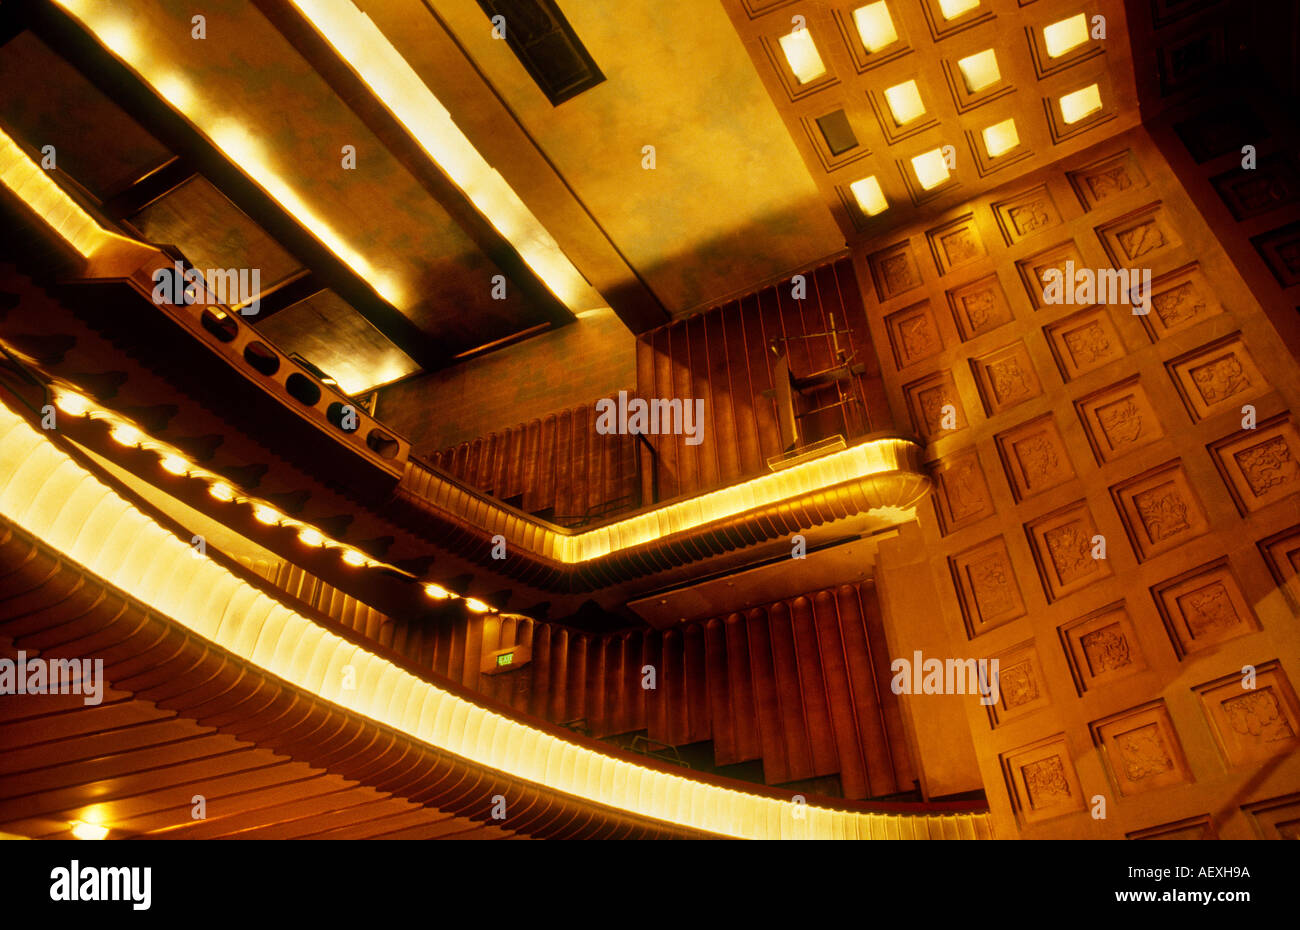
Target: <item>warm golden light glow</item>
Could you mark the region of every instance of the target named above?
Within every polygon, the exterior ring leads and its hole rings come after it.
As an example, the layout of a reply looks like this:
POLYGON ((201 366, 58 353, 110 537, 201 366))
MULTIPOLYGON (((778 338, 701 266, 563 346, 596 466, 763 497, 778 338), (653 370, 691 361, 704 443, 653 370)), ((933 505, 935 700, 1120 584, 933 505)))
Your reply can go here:
POLYGON ((257 521, 266 525, 277 525, 282 518, 280 513, 272 508, 264 506, 258 506, 254 508, 254 517, 257 521))
POLYGON ((885 197, 878 180, 874 175, 854 182, 850 186, 850 190, 863 213, 868 216, 874 216, 888 209, 889 204, 885 197))
POLYGON ((131 426, 124 424, 117 424, 110 431, 111 438, 118 443, 125 446, 138 446, 145 440, 145 436, 140 432, 131 426))
POLYGON ((1089 40, 1088 24, 1085 14, 1081 13, 1043 28, 1043 34, 1046 51, 1049 57, 1054 58, 1061 56, 1089 40))
POLYGON ((897 41, 898 36, 885 0, 878 1, 856 9, 853 14, 856 28, 866 50, 873 53, 897 41))
POLYGON ((299 531, 298 536, 299 541, 310 547, 320 547, 324 545, 325 539, 320 533, 309 527, 305 527, 299 531))
POLYGON ((342 559, 346 564, 356 567, 361 567, 366 565, 368 561, 367 557, 363 554, 353 549, 345 549, 342 555, 342 559))
POLYGON ((915 80, 909 80, 900 84, 887 88, 884 93, 887 102, 896 123, 901 126, 918 118, 926 112, 915 80))
POLYGON ((800 84, 805 84, 823 76, 827 71, 809 29, 803 28, 781 37, 779 43, 791 70, 800 84))
POLYGON ((70 824, 73 836, 80 840, 105 840, 110 832, 108 827, 100 824, 94 824, 81 821, 75 821, 70 824))
POLYGON ((160 463, 161 467, 170 474, 181 476, 185 475, 190 467, 188 462, 179 457, 171 455, 164 456, 160 463))
POLYGON ((453 597, 452 593, 439 585, 433 583, 429 583, 424 586, 425 593, 430 597, 434 599, 441 600, 447 599, 453 597))
POLYGON ((995 158, 1017 147, 1020 143, 1014 118, 1010 118, 987 127, 982 132, 983 139, 986 151, 990 158, 995 158))
POLYGON ((969 92, 976 93, 999 82, 1001 78, 999 68, 994 50, 990 48, 971 56, 958 60, 957 64, 969 92))
POLYGON ((488 605, 476 599, 469 598, 464 601, 465 607, 474 612, 479 613, 484 613, 492 610, 488 605))
POLYGON ((946 20, 951 20, 972 10, 980 5, 980 0, 939 0, 940 11, 946 20))
POLYGON ((222 483, 214 483, 209 488, 209 494, 214 498, 223 502, 230 502, 235 500, 235 492, 229 485, 222 483))
POLYGON ((265 674, 465 761, 587 802, 713 834, 742 838, 871 838, 990 837, 989 815, 876 813, 837 809, 755 794, 636 764, 566 739, 452 694, 317 624, 238 577, 163 528, 105 486, 37 430, 0 403, 0 516, 176 625, 204 639, 265 674), (355 668, 355 687, 338 670, 346 664, 355 668))
POLYGON ((911 163, 918 182, 924 190, 930 190, 949 180, 949 170, 941 149, 934 149, 912 158, 911 163))
POLYGON ((1067 124, 1072 124, 1080 121, 1094 114, 1102 108, 1102 103, 1098 84, 1093 84, 1061 97, 1059 101, 1063 120, 1067 124))
POLYGON ((84 396, 68 391, 58 391, 55 396, 55 403, 58 408, 69 415, 78 417, 83 416, 90 411, 90 403, 84 396))

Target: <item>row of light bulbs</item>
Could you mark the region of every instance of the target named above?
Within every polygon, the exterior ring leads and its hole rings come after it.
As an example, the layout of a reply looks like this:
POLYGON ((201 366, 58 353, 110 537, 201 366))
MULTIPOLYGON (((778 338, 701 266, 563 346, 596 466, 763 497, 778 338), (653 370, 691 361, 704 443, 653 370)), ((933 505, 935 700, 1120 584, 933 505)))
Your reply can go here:
MULTIPOLYGON (((311 525, 287 516, 265 502, 239 494, 235 488, 218 475, 195 465, 170 446, 152 439, 124 418, 94 405, 83 395, 65 388, 55 390, 55 404, 59 410, 71 416, 102 420, 110 424, 110 437, 120 445, 148 450, 159 456, 159 466, 171 475, 207 482, 209 496, 223 503, 246 504, 252 507, 254 519, 265 526, 282 526, 297 529, 297 538, 302 544, 311 548, 327 548, 339 551, 343 562, 352 567, 381 568, 417 581, 416 576, 399 568, 373 559, 360 552, 325 535, 311 525)), ((495 609, 478 599, 462 597, 434 583, 424 583, 425 594, 435 600, 460 600, 468 610, 478 613, 498 613, 495 609)))

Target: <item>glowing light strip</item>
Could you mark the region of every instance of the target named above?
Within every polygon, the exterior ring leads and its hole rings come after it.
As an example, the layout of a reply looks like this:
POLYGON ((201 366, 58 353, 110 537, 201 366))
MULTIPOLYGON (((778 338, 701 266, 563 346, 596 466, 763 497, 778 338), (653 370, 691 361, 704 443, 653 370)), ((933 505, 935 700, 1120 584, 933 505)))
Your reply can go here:
POLYGON ((704 783, 648 768, 590 750, 471 703, 409 673, 311 622, 206 558, 195 558, 193 549, 134 508, 10 410, 0 404, 0 514, 80 565, 182 626, 261 669, 338 706, 476 764, 593 803, 705 832, 744 838, 928 838, 931 832, 990 837, 988 814, 874 814, 797 804, 704 783), (352 666, 356 688, 345 688, 344 666, 352 666))
POLYGON ((396 281, 376 268, 327 222, 318 215, 286 180, 274 169, 268 156, 243 126, 200 102, 184 78, 152 58, 130 29, 119 18, 121 10, 116 4, 82 0, 55 0, 58 4, 98 38, 103 45, 158 92, 172 108, 208 137, 245 176, 264 191, 292 216, 322 244, 375 289, 386 300, 396 306, 403 304, 403 294, 396 281))
POLYGON ((575 312, 603 307, 603 301, 564 254, 559 245, 500 174, 477 151, 423 80, 368 16, 348 0, 291 0, 301 13, 343 59, 435 163, 471 201, 476 208, 513 247, 537 276, 567 307, 575 312))

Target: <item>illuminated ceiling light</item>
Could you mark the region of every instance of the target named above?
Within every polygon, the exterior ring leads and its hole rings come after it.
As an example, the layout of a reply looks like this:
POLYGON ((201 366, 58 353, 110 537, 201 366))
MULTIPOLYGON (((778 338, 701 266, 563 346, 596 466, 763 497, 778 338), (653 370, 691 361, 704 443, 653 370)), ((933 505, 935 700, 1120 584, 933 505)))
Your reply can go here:
POLYGON ((949 170, 941 149, 934 149, 910 159, 918 182, 924 190, 929 190, 940 185, 949 179, 949 170))
POLYGON ((940 11, 946 20, 951 20, 969 11, 974 9, 980 5, 980 0, 939 0, 940 11))
POLYGON ((134 428, 125 424, 120 424, 113 427, 110 433, 112 439, 122 445, 127 446, 137 446, 145 440, 144 435, 134 428))
POLYGON ((990 48, 978 53, 959 60, 957 63, 969 92, 976 93, 999 82, 1001 78, 994 50, 990 48))
POLYGON ((190 467, 189 463, 178 456, 172 455, 168 455, 163 457, 160 463, 162 468, 169 473, 175 475, 180 476, 186 474, 190 467))
POLYGON ((233 488, 227 484, 218 482, 211 485, 209 489, 209 494, 214 498, 223 502, 232 502, 235 498, 235 493, 233 488))
POLYGON ((809 29, 801 28, 779 38, 779 44, 793 73, 800 84, 805 84, 825 75, 826 69, 809 29))
POLYGON ((888 209, 889 204, 875 175, 850 183, 850 190, 863 213, 868 216, 874 216, 888 209))
POLYGON ((263 505, 255 506, 254 513, 254 517, 257 521, 266 525, 275 525, 279 523, 282 518, 278 511, 272 508, 263 505))
POLYGON ((1089 40, 1088 24, 1085 14, 1080 13, 1072 17, 1046 26, 1043 30, 1044 41, 1047 53, 1050 58, 1056 58, 1085 43, 1089 40))
POLYGON ((68 391, 58 391, 55 396, 55 404, 62 411, 72 416, 83 416, 88 413, 91 408, 90 402, 84 397, 76 393, 68 391))
POLYGON ((453 596, 452 593, 439 585, 433 583, 429 583, 424 586, 425 593, 430 597, 437 600, 444 600, 453 596))
POLYGON ((106 825, 88 823, 81 821, 74 821, 70 823, 72 835, 79 840, 105 840, 109 833, 109 829, 106 825))
POLYGON ((989 157, 995 158, 1017 147, 1020 143, 1015 122, 1012 117, 983 129, 982 134, 985 148, 989 157))
POLYGON ((358 551, 351 549, 347 549, 343 551, 342 559, 346 564, 356 567, 361 567, 366 565, 368 561, 367 557, 358 551))
POLYGON ((324 536, 315 530, 309 527, 304 527, 298 534, 298 540, 305 545, 311 547, 319 547, 324 545, 325 540, 324 536))
POLYGON ((1059 102, 1063 119, 1066 124, 1073 124, 1099 111, 1102 107, 1099 86, 1095 83, 1081 89, 1061 97, 1059 102))
POLYGON ((483 613, 492 610, 488 605, 476 599, 470 598, 464 601, 465 606, 470 610, 477 613, 483 613))
POLYGON ((897 41, 898 36, 886 3, 882 0, 856 9, 853 15, 858 33, 867 51, 873 53, 897 41))
POLYGON ((918 118, 926 112, 915 80, 910 80, 891 87, 885 90, 884 94, 895 121, 900 127, 918 118))

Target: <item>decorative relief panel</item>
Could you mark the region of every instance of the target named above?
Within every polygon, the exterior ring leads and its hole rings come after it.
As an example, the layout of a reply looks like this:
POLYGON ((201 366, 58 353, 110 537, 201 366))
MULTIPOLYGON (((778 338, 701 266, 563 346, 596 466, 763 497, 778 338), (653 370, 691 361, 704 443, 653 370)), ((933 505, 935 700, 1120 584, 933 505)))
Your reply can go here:
POLYGON ((1148 828, 1126 834, 1126 838, 1132 840, 1218 840, 1218 834, 1210 814, 1204 814, 1199 816, 1148 828))
POLYGON ((1081 254, 1072 240, 1017 262, 1017 268, 1026 291, 1036 309, 1058 309, 1074 305, 1069 303, 1049 304, 1043 296, 1048 287, 1048 271, 1058 271, 1065 286, 1058 284, 1056 289, 1061 291, 1062 298, 1073 296, 1073 288, 1067 285, 1074 281, 1074 273, 1086 266, 1081 254))
POLYGON ((1293 167, 1283 156, 1275 154, 1260 159, 1254 168, 1247 169, 1237 166, 1232 170, 1212 178, 1211 182, 1235 219, 1239 221, 1261 215, 1296 201, 1300 196, 1300 182, 1293 167))
POLYGON ((1173 461, 1112 488, 1111 492, 1140 561, 1145 561, 1203 534, 1208 530, 1208 522, 1198 499, 1192 490, 1180 462, 1173 461))
POLYGON ((1049 601, 1055 601, 1112 574, 1109 558, 1094 558, 1094 538, 1097 534, 1096 524, 1085 501, 1080 501, 1042 517, 1026 525, 1041 580, 1049 601))
POLYGON ((1252 243, 1270 269, 1281 287, 1286 288, 1300 284, 1300 222, 1295 222, 1274 231, 1252 238, 1252 243))
POLYGON ((1027 350, 1023 342, 1017 342, 971 360, 971 365, 987 414, 992 415, 1013 407, 1042 393, 1041 385, 1027 350))
POLYGON ((954 268, 977 260, 985 256, 986 252, 972 213, 927 232, 927 239, 940 275, 946 274, 954 268))
POLYGON ((1192 653, 1258 630, 1259 624, 1226 560, 1221 560, 1157 585, 1152 591, 1175 649, 1180 658, 1192 653))
POLYGON ((1136 634, 1133 622, 1122 601, 1064 624, 1059 631, 1077 688, 1080 694, 1086 691, 1145 670, 1147 663, 1136 634))
POLYGON ((1060 225, 1062 221, 1057 207, 1046 185, 1041 185, 1007 200, 992 203, 992 207, 1007 245, 1013 245, 1031 236, 1060 225))
POLYGON ((1022 424, 1011 430, 997 435, 996 442, 1014 496, 1020 500, 1059 485, 1074 478, 1075 472, 1051 413, 1022 424))
POLYGON ((966 427, 967 420, 950 372, 938 372, 903 387, 916 432, 923 438, 930 441, 966 427))
POLYGON ((931 464, 931 474, 935 482, 936 492, 934 496, 941 532, 946 535, 959 528, 975 523, 996 512, 976 450, 972 448, 931 464))
POLYGON ((1094 742, 1102 750, 1119 793, 1128 796, 1193 780, 1164 701, 1157 701, 1089 724, 1094 742))
POLYGON ((928 301, 919 303, 889 315, 885 321, 897 367, 901 369, 937 354, 943 349, 943 343, 928 301))
POLYGON ((1126 350, 1106 309, 1100 306, 1073 315, 1043 328, 1064 381, 1068 381, 1124 357, 1126 350))
POLYGON ((1296 752, 1300 745, 1300 706, 1291 685, 1279 663, 1274 660, 1256 666, 1256 674, 1252 688, 1247 688, 1241 674, 1237 673, 1195 688, 1220 748, 1229 764, 1235 766, 1253 765, 1272 757, 1296 752))
POLYGON ((1075 769, 1070 758, 1064 735, 1060 734, 1040 742, 1002 755, 1000 759, 1013 806, 1022 820, 1028 824, 1085 809, 1085 802, 1075 769))
POLYGON ((998 536, 950 558, 949 564, 970 638, 1024 615, 1026 610, 1004 538, 998 536))
POLYGON ((998 276, 993 274, 966 285, 948 291, 947 296, 959 332, 964 342, 1011 322, 1014 318, 998 276))
POLYGON ((922 280, 915 258, 908 242, 904 241, 872 254, 867 258, 880 302, 885 302, 901 294, 921 286, 922 280))
POLYGON ((1300 525, 1295 525, 1280 533, 1259 542, 1259 548, 1274 578, 1289 599, 1296 615, 1300 617, 1300 525))
POLYGON ((1289 498, 1300 490, 1300 437, 1292 420, 1284 416, 1259 424, 1252 430, 1243 430, 1212 445, 1211 452, 1239 510, 1244 515, 1289 498))
POLYGON ((1300 792, 1243 806, 1242 810, 1248 814, 1253 821, 1260 836, 1265 839, 1282 839, 1295 840, 1300 839, 1300 792))
POLYGON ((1164 437, 1164 431, 1145 392, 1136 376, 1075 401, 1075 407, 1088 435, 1089 441, 1099 464, 1104 464, 1164 437))
POLYGON ((1157 203, 1140 209, 1098 228, 1097 232, 1115 268, 1125 267, 1146 268, 1163 252, 1176 247, 1181 243, 1161 205, 1157 203))
POLYGON ((1151 291, 1151 311, 1140 317, 1154 340, 1197 324, 1222 312, 1222 308, 1198 266, 1191 265, 1153 279, 1151 291))
POLYGON ((1166 364, 1193 419, 1198 421, 1229 409, 1239 408, 1244 401, 1268 391, 1269 387, 1246 348, 1239 333, 1235 333, 1166 364))
POLYGON ((1148 182, 1130 151, 1124 151, 1088 166, 1068 173, 1068 178, 1085 210, 1091 210, 1114 197, 1146 186, 1148 182))
POLYGON ((997 660, 997 701, 988 706, 992 725, 996 727, 1010 719, 1021 717, 1047 705, 1050 701, 1040 659, 1032 642, 1026 642, 990 658, 997 660))

